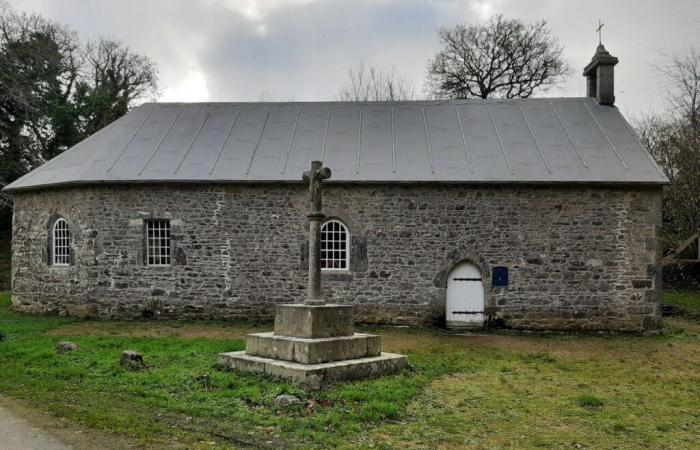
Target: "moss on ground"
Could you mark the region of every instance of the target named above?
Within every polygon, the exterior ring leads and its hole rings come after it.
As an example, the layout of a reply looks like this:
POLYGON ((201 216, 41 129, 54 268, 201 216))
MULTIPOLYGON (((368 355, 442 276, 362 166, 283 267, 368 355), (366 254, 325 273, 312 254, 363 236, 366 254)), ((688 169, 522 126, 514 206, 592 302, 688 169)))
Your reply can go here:
POLYGON ((96 429, 131 437, 141 444, 183 444, 189 448, 283 447, 408 448, 695 448, 700 432, 700 323, 674 318, 660 335, 608 337, 560 335, 520 335, 446 336, 436 330, 373 328, 383 336, 386 351, 407 352, 414 367, 398 375, 377 380, 335 385, 322 393, 308 394, 287 383, 218 369, 214 363, 218 352, 243 349, 242 335, 254 328, 215 323, 81 321, 69 318, 25 315, 10 311, 8 294, 0 295, 0 329, 7 337, 0 345, 0 392, 26 401, 40 409, 96 429), (128 348, 142 352, 149 368, 139 371, 124 370, 119 364, 119 354, 128 348), (304 402, 285 408, 276 406, 273 398, 282 393, 297 394, 304 402), (55 352, 56 342, 67 338, 79 344, 79 350, 61 356, 55 352))

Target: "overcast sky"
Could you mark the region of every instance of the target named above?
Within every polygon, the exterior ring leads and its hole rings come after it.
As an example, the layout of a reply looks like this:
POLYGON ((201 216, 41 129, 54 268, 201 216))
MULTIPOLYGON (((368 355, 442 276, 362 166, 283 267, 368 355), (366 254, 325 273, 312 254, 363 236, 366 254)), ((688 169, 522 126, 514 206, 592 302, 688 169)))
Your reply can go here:
POLYGON ((370 0, 10 0, 17 10, 36 12, 68 25, 85 37, 104 35, 119 38, 138 52, 148 55, 158 62, 162 91, 159 101, 257 101, 262 95, 275 100, 335 100, 340 86, 347 82, 347 69, 361 61, 390 65, 421 88, 427 63, 438 48, 436 28, 461 22, 481 21, 496 13, 528 20, 546 19, 567 50, 566 55, 575 70, 568 84, 548 95, 561 96, 580 96, 586 93, 581 70, 593 55, 597 42, 596 25, 599 18, 604 21, 603 42, 611 53, 621 59, 616 69, 617 105, 632 118, 663 106, 663 78, 650 67, 661 59, 658 53, 684 50, 692 45, 700 48, 700 0, 370 0))

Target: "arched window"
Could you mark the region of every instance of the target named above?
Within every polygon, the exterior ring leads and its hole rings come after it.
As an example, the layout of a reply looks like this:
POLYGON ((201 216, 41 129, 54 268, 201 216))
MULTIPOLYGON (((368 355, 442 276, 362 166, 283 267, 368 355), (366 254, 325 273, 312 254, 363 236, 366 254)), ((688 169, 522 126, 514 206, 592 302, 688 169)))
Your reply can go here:
POLYGON ((60 218, 54 223, 52 237, 52 264, 55 266, 68 266, 70 263, 70 243, 71 237, 69 227, 65 219, 60 218))
POLYGON ((350 241, 350 237, 346 226, 338 220, 329 220, 322 225, 321 230, 321 269, 329 271, 332 270, 349 270, 350 252, 349 245, 350 241))

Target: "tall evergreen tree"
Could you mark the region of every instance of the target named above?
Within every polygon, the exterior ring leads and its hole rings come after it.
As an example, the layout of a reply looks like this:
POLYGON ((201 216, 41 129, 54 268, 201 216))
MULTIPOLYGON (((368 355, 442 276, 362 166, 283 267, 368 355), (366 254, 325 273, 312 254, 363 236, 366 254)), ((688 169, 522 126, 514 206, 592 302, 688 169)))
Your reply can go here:
MULTIPOLYGON (((154 61, 133 51, 119 41, 103 38, 90 42, 81 41, 77 33, 57 23, 35 14, 16 13, 7 2, 0 1, 0 182, 9 183, 125 114, 139 103, 157 95, 158 72, 154 61)), ((9 197, 3 194, 0 198, 0 228, 5 231, 9 228, 9 197)))

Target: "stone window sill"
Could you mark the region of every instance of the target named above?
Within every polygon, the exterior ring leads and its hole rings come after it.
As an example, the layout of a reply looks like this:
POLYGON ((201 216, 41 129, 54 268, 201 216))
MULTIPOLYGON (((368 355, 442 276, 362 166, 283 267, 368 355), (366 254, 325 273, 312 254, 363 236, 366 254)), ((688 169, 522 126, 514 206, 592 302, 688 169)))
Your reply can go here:
POLYGON ((321 274, 322 279, 330 281, 352 281, 354 278, 352 272, 349 270, 343 270, 323 271, 322 269, 321 274))

